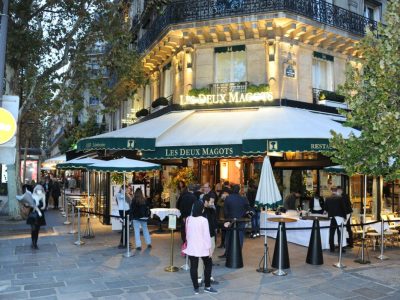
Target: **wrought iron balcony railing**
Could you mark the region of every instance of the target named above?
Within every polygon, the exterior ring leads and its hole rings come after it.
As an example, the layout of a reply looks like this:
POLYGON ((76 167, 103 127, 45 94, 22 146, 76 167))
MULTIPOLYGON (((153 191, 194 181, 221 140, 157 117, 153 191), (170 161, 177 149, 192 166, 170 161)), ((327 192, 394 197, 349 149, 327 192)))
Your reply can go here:
POLYGON ((288 12, 305 17, 324 24, 335 27, 360 36, 365 35, 366 26, 370 25, 374 30, 377 26, 377 22, 355 13, 340 7, 321 0, 200 0, 196 1, 190 0, 179 0, 170 3, 162 13, 154 20, 145 34, 138 40, 138 49, 140 53, 146 50, 159 36, 168 26, 181 23, 208 20, 227 17, 242 16, 256 14, 278 12, 288 12))
POLYGON ((247 90, 248 82, 230 82, 226 83, 214 83, 209 85, 209 87, 211 94, 226 94, 231 92, 234 93, 234 92, 245 93, 247 90))

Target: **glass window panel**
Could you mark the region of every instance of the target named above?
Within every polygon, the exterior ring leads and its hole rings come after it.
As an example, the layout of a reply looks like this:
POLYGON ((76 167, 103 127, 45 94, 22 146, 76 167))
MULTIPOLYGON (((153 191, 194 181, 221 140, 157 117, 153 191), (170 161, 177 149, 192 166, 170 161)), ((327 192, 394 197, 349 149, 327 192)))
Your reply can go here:
POLYGON ((233 66, 232 71, 232 82, 239 82, 246 81, 246 52, 244 51, 240 51, 236 52, 232 52, 232 62, 233 66))
POLYGON ((217 83, 219 83, 230 82, 231 64, 231 53, 229 52, 226 52, 222 53, 217 53, 215 54, 216 58, 216 77, 215 79, 217 83))

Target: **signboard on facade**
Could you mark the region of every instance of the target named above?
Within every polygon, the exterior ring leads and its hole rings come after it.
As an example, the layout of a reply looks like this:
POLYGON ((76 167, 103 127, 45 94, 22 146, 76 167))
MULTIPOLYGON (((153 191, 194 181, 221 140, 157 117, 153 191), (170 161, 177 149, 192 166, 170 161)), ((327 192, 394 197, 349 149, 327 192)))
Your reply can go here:
POLYGON ((16 121, 13 115, 7 110, 3 108, 0 108, 0 144, 3 144, 11 140, 14 136, 15 135, 17 126, 16 125, 16 121))
POLYGON ((180 105, 191 105, 196 104, 205 105, 222 104, 245 103, 264 101, 272 101, 273 97, 271 92, 260 92, 250 93, 232 92, 221 94, 199 94, 198 96, 180 95, 180 105))

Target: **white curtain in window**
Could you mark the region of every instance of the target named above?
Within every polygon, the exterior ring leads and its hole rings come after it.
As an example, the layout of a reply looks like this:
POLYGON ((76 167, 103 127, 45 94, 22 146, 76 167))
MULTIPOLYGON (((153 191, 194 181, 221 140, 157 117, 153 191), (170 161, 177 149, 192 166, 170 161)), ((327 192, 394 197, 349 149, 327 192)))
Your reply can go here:
POLYGON ((236 82, 246 81, 246 51, 235 51, 233 52, 224 52, 215 54, 215 82, 219 83, 236 82))
POLYGON ((333 63, 330 61, 321 60, 317 59, 313 59, 312 72, 313 88, 321 89, 326 90, 333 91, 333 63))

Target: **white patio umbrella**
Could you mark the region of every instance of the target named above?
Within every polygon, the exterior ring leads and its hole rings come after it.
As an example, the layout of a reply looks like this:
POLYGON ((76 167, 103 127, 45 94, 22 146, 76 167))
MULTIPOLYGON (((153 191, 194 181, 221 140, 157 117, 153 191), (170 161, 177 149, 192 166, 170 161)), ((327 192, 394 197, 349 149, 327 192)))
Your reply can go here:
POLYGON ((261 174, 259 183, 257 193, 255 200, 257 205, 271 207, 274 205, 277 205, 278 202, 282 200, 282 197, 279 190, 273 173, 271 164, 268 155, 264 159, 261 174))
MULTIPOLYGON (((282 197, 279 191, 273 172, 269 157, 265 156, 262 167, 260 179, 257 192, 255 201, 257 205, 271 207, 281 201, 282 197)), ((263 267, 257 270, 265 273, 270 272, 267 266, 267 253, 268 249, 267 242, 267 232, 265 229, 264 234, 264 248, 263 267)), ((267 224, 267 213, 264 213, 264 221, 265 227, 267 224)))

